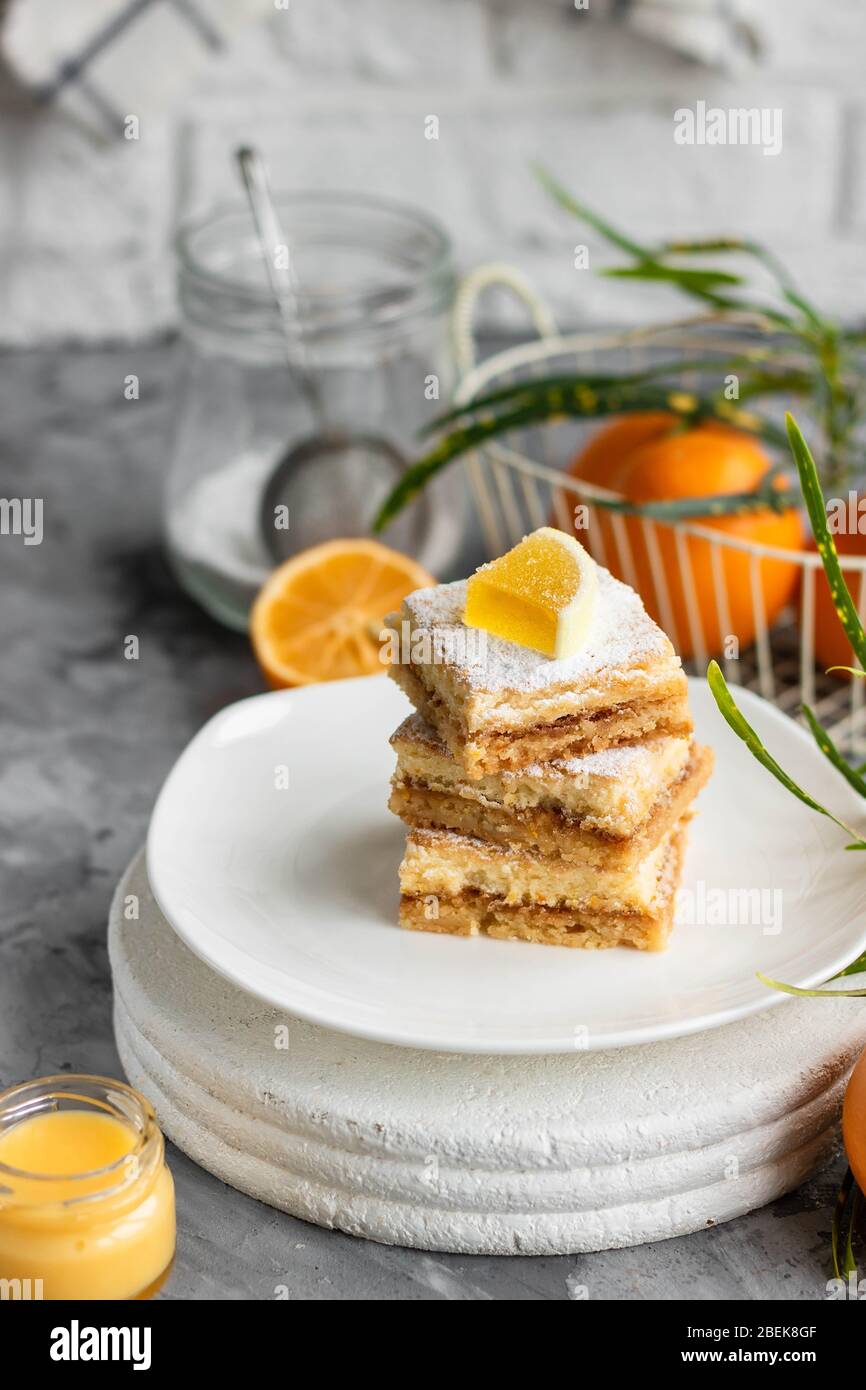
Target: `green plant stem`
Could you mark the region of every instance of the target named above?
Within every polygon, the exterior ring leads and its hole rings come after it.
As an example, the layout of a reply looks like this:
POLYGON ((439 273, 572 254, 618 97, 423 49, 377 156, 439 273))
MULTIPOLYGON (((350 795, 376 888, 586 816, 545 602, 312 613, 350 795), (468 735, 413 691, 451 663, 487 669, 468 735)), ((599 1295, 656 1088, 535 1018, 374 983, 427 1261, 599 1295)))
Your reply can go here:
POLYGON ((831 1235, 831 1247, 834 1273, 837 1278, 846 1279, 852 1274, 857 1274, 857 1268, 853 1253, 853 1236, 859 1214, 861 1195, 849 1166, 838 1191, 833 1217, 831 1235))
POLYGON ((862 667, 866 668, 866 638, 857 611, 843 577, 834 541, 829 529, 824 499, 814 460, 803 436, 792 414, 786 414, 786 426, 814 536, 830 589, 832 601, 853 650, 862 667))

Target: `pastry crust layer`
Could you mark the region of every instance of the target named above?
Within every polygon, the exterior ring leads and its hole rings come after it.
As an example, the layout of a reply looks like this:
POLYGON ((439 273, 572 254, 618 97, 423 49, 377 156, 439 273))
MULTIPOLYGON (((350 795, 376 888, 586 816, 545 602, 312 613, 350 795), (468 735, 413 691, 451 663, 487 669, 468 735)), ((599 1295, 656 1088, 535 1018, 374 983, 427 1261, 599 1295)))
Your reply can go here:
POLYGON ((405 854, 399 870, 401 891, 415 896, 454 896, 466 891, 475 891, 513 904, 582 907, 592 911, 653 913, 659 880, 663 872, 669 847, 670 835, 638 863, 624 867, 595 865, 584 861, 569 861, 510 849, 451 831, 412 829, 407 836, 405 854))
POLYGON ((633 834, 661 797, 685 770, 692 754, 692 746, 687 738, 661 736, 579 757, 556 760, 469 781, 458 761, 453 758, 435 730, 416 712, 403 721, 390 740, 398 758, 394 781, 410 783, 440 792, 455 794, 501 809, 519 811, 541 808, 558 811, 603 834, 623 838, 633 834))
POLYGON ((582 820, 552 807, 536 806, 507 808, 452 791, 441 791, 401 777, 399 765, 392 786, 389 808, 411 827, 432 829, 443 828, 523 851, 593 864, 599 868, 624 869, 635 864, 651 852, 682 818, 712 772, 713 756, 709 749, 696 745, 683 772, 664 791, 628 837, 614 837, 598 830, 592 819, 582 820))
POLYGON ((641 950, 656 951, 665 949, 673 924, 676 892, 684 849, 684 832, 678 831, 670 840, 659 877, 655 907, 652 913, 604 910, 586 905, 574 907, 509 903, 500 898, 472 890, 434 897, 405 894, 401 897, 400 923, 406 929, 464 936, 484 935, 507 940, 517 940, 582 949, 604 949, 617 946, 628 946, 641 950))
POLYGON ((686 679, 669 639, 647 614, 637 594, 600 567, 593 619, 579 652, 559 660, 464 625, 466 581, 416 591, 405 599, 400 610, 385 620, 392 632, 391 655, 395 669, 411 667, 424 685, 428 698, 437 702, 466 737, 483 732, 511 733, 646 700, 659 701, 687 695, 686 679))
POLYGON ((490 728, 471 734, 421 679, 428 674, 410 665, 391 665, 388 672, 407 695, 424 719, 434 727, 469 780, 504 771, 518 771, 533 765, 586 755, 655 735, 689 737, 693 730, 684 675, 661 697, 591 709, 581 714, 562 715, 552 722, 527 723, 520 729, 499 730, 490 728))

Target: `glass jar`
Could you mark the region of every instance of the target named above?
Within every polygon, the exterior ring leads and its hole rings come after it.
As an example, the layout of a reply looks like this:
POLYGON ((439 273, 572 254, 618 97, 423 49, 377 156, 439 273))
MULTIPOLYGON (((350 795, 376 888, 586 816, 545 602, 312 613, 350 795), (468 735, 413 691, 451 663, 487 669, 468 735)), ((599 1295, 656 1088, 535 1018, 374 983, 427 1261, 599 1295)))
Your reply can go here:
POLYGON ((61 1075, 25 1083, 0 1093, 0 1297, 28 1299, 142 1299, 151 1297, 167 1279, 175 1252, 175 1209, 173 1181, 164 1160, 164 1140, 148 1100, 122 1082, 93 1076, 61 1075))
MULTIPOLYGON (((449 239, 435 223, 413 209, 377 198, 334 194, 294 194, 273 198, 290 245, 297 299, 296 320, 285 323, 272 297, 250 213, 245 205, 224 209, 183 229, 178 240, 179 296, 187 358, 165 505, 165 531, 170 559, 184 587, 222 622, 244 629, 251 601, 276 561, 263 539, 262 504, 264 488, 278 461, 296 445, 322 433, 310 407, 310 393, 299 389, 299 373, 312 378, 330 432, 381 438, 408 462, 419 452, 419 429, 448 405, 455 373, 448 323, 456 286, 449 239)), ((441 576, 458 550, 463 516, 463 480, 446 473, 381 536, 441 576)), ((315 467, 288 521, 290 551, 348 533, 343 514, 364 510, 362 535, 394 480, 358 478, 353 508, 323 472, 319 487, 315 467)))

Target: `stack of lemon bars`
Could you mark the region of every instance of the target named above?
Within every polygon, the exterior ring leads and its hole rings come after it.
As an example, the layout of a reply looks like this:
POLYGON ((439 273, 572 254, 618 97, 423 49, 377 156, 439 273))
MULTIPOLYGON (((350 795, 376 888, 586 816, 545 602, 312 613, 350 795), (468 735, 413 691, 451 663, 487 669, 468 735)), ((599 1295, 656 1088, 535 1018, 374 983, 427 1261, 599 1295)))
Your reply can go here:
POLYGON ((388 620, 392 676, 416 708, 390 739, 398 757, 389 805, 408 827, 405 855, 400 868, 400 924, 409 929, 468 936, 478 935, 592 949, 626 945, 649 951, 665 948, 671 930, 692 802, 712 771, 712 752, 693 741, 686 676, 668 638, 648 616, 637 594, 596 564, 573 537, 544 527, 470 579, 414 592, 388 620))

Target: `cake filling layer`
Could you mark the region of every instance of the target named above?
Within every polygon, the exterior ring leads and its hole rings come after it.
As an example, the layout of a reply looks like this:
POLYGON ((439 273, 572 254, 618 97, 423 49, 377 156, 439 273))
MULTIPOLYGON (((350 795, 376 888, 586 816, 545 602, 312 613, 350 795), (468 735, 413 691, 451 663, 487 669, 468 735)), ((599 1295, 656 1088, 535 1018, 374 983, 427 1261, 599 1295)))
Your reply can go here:
POLYGON ((436 729, 451 754, 459 763, 465 775, 474 780, 493 772, 521 770, 531 765, 586 755, 661 734, 689 738, 693 727, 686 693, 660 700, 646 700, 635 704, 595 710, 588 714, 563 717, 551 724, 528 725, 519 731, 490 731, 469 736, 430 693, 411 667, 391 667, 390 674, 405 692, 426 721, 436 729))
POLYGON ((670 854, 670 834, 640 862, 623 867, 576 862, 516 851, 447 830, 411 830, 407 838, 405 855, 400 868, 400 892, 414 896, 456 897, 465 892, 476 892, 511 905, 538 905, 585 908, 589 911, 655 913, 658 906, 658 892, 670 854))
POLYGON ((693 755, 688 738, 660 735, 632 745, 622 745, 597 753, 529 765, 519 770, 486 775, 469 782, 458 760, 451 756, 442 738, 419 714, 412 714, 402 723, 390 740, 397 755, 396 782, 409 783, 440 793, 457 794, 489 807, 516 812, 537 809, 557 811, 581 821, 584 827, 612 836, 629 837, 649 815, 661 797, 685 771, 693 755))
POLYGON ((710 775, 713 754, 698 746, 685 770, 657 801, 649 814, 628 837, 614 837, 595 829, 591 819, 583 821, 547 807, 507 808, 451 791, 439 791, 400 776, 399 768, 392 785, 389 808, 409 826, 431 829, 447 829, 532 853, 587 862, 598 867, 625 868, 645 857, 682 818, 710 775))
POLYGON ((406 929, 464 936, 487 935, 498 939, 517 940, 582 949, 604 949, 622 945, 654 952, 665 948, 673 925, 675 896, 680 874, 684 843, 682 831, 671 836, 658 881, 654 911, 645 913, 597 907, 509 903, 503 899, 468 888, 452 895, 417 895, 405 892, 401 898, 400 923, 406 929))
POLYGON ((425 900, 404 895, 400 905, 400 923, 405 929, 468 937, 482 935, 504 940, 519 940, 540 944, 593 950, 625 946, 652 951, 664 949, 671 931, 672 915, 647 920, 637 916, 590 914, 584 911, 544 907, 517 907, 477 894, 467 893, 451 899, 440 899, 434 916, 425 900))

